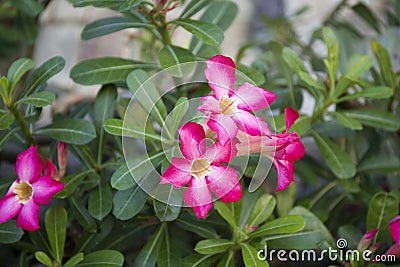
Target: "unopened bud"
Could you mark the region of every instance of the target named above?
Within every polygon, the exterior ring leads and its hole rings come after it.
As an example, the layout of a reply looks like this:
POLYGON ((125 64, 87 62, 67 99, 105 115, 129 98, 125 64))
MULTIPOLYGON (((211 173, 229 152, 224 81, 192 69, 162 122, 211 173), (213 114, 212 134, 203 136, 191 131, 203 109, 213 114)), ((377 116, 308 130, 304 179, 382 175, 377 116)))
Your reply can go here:
POLYGON ((66 171, 67 163, 67 159, 68 149, 67 144, 63 142, 59 142, 58 145, 58 155, 59 173, 59 178, 65 177, 64 176, 66 171))
POLYGON ((48 159, 46 159, 46 165, 44 171, 44 175, 46 176, 50 176, 54 179, 57 180, 59 179, 57 169, 55 165, 48 159))
POLYGON ((374 228, 376 229, 371 230, 364 234, 364 235, 361 239, 357 247, 357 248, 359 251, 363 251, 367 249, 370 246, 378 231, 378 228, 374 228))

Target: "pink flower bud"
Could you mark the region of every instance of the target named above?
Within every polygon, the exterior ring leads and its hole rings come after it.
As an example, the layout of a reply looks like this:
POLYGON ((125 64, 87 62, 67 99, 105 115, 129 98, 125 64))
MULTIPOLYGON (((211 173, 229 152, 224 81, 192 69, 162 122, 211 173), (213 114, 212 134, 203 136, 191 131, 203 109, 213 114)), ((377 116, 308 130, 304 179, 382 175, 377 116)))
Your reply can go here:
POLYGON ((65 177, 64 176, 66 171, 67 161, 68 148, 66 143, 62 142, 59 142, 58 145, 58 155, 59 173, 59 178, 65 177))
POLYGON ((370 246, 378 231, 378 228, 374 228, 376 229, 371 230, 364 234, 364 235, 361 239, 357 247, 357 248, 359 251, 363 251, 367 249, 370 246))

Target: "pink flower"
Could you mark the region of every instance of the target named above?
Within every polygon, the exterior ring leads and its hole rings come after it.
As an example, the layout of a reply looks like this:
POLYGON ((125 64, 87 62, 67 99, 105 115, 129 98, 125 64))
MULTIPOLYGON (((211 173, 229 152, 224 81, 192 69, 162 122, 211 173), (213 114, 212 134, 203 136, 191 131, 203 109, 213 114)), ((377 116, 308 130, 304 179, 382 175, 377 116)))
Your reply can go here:
POLYGON ((399 245, 400 245, 400 215, 392 219, 389 223, 389 227, 391 234, 392 237, 395 242, 399 245))
POLYGON ((58 178, 60 178, 64 177, 66 171, 67 161, 68 149, 67 144, 63 142, 59 142, 57 147, 58 157, 59 172, 60 171, 58 178))
POLYGON ((357 248, 359 251, 363 251, 367 249, 372 243, 379 229, 378 228, 374 228, 376 229, 373 229, 364 234, 360 241, 359 242, 357 248))
POLYGON ((289 184, 294 181, 294 161, 298 160, 304 156, 305 149, 298 136, 296 133, 288 133, 289 129, 299 116, 297 112, 291 108, 287 108, 285 111, 286 129, 280 134, 274 134, 258 136, 252 136, 239 131, 237 137, 240 143, 236 146, 238 150, 238 155, 245 155, 255 153, 260 154, 271 159, 278 174, 278 181, 276 190, 278 191, 286 189, 289 184))
POLYGON ((171 165, 167 168, 161 177, 160 184, 170 184, 178 188, 187 184, 188 186, 184 193, 184 199, 185 203, 193 208, 198 218, 205 218, 212 205, 212 191, 222 202, 232 202, 240 200, 242 195, 241 186, 236 171, 230 167, 221 165, 223 163, 229 163, 237 152, 234 146, 232 146, 230 140, 224 143, 219 141, 209 146, 206 145, 205 131, 201 125, 193 122, 187 122, 179 131, 181 142, 180 148, 184 158, 179 158, 173 157, 171 161, 171 165))
POLYGON ((228 134, 231 139, 235 137, 239 127, 243 131, 251 135, 259 135, 269 132, 266 122, 261 118, 255 116, 251 112, 263 109, 275 100, 275 95, 271 92, 250 84, 246 83, 239 85, 236 91, 234 88, 236 68, 234 62, 229 57, 225 57, 220 54, 211 58, 207 62, 207 66, 205 70, 205 75, 209 82, 209 85, 213 92, 211 95, 203 97, 204 103, 197 109, 210 117, 208 125, 212 130, 217 132, 219 129, 219 125, 223 125, 228 134))
POLYGON ((0 224, 11 219, 18 215, 17 220, 17 227, 21 227, 28 231, 34 231, 39 229, 39 204, 48 204, 54 194, 64 189, 64 184, 53 179, 49 174, 53 171, 51 165, 46 165, 45 175, 41 176, 44 166, 43 162, 36 150, 36 147, 32 146, 30 148, 18 155, 16 163, 16 172, 18 177, 12 185, 6 195, 0 199, 0 224))

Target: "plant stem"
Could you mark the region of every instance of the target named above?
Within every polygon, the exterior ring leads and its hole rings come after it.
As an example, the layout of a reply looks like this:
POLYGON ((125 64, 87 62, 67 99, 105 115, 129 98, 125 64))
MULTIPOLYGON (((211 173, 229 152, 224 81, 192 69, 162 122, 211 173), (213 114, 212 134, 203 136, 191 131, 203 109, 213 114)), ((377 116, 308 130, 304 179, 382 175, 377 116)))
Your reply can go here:
POLYGON ((30 144, 35 145, 36 143, 27 125, 25 120, 18 109, 15 107, 13 103, 8 104, 8 108, 14 116, 15 119, 19 125, 21 130, 25 137, 26 141, 30 144))

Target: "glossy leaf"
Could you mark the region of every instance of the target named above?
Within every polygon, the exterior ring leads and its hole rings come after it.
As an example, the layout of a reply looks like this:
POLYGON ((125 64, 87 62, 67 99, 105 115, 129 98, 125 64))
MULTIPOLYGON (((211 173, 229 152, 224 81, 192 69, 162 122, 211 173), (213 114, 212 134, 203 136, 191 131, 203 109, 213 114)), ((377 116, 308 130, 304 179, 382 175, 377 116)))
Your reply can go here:
POLYGON ((380 230, 375 238, 376 241, 377 239, 381 240, 380 236, 381 236, 386 232, 388 235, 388 230, 387 226, 388 226, 390 220, 397 216, 399 212, 398 201, 399 201, 397 197, 391 193, 382 192, 378 192, 378 193, 374 195, 370 202, 367 217, 367 230, 371 230, 377 228, 380 230))
POLYGON ((176 243, 174 239, 172 238, 173 236, 169 234, 168 228, 166 227, 164 231, 164 237, 162 245, 161 244, 162 250, 161 248, 158 254, 157 265, 159 267, 177 267, 181 266, 181 252, 179 247, 176 243))
POLYGON ((354 164, 348 154, 343 151, 339 146, 332 141, 326 137, 319 134, 313 131, 312 134, 323 157, 333 173, 340 179, 345 179, 353 177, 355 175, 356 171, 354 164))
POLYGON ((350 117, 345 114, 338 112, 332 112, 333 116, 343 125, 351 129, 356 130, 362 130, 363 128, 362 124, 357 120, 354 119, 350 117))
POLYGON ((228 204, 221 202, 217 202, 215 205, 215 207, 223 219, 233 228, 237 227, 237 223, 233 213, 230 207, 230 204, 228 204))
POLYGON ((13 62, 8 71, 7 78, 9 83, 8 88, 8 93, 7 91, 8 96, 11 96, 13 92, 15 87, 24 74, 28 72, 30 69, 34 67, 34 63, 33 60, 25 58, 21 58, 13 62))
POLYGON ((252 246, 245 243, 242 243, 241 246, 241 250, 244 263, 246 267, 269 267, 269 265, 267 261, 262 261, 258 259, 258 250, 253 247, 252 246))
POLYGON ((216 259, 218 255, 213 254, 203 255, 199 254, 195 253, 197 254, 192 254, 184 258, 183 265, 185 267, 207 267, 212 266, 212 264, 216 259))
POLYGON ((170 131, 173 135, 176 132, 179 126, 189 107, 189 103, 187 98, 186 97, 182 97, 177 100, 177 101, 174 108, 171 112, 171 118, 170 131))
POLYGON ((44 8, 39 2, 32 0, 15 0, 11 3, 15 6, 22 12, 25 14, 30 17, 34 17, 38 15, 43 9, 44 8))
POLYGON ((172 185, 159 185, 156 192, 154 196, 153 207, 156 214, 160 221, 172 221, 176 220, 179 215, 182 206, 177 206, 178 202, 183 203, 183 198, 178 192, 172 185), (162 201, 157 200, 162 198, 162 201))
POLYGON ((133 17, 112 17, 110 18, 104 18, 93 22, 85 26, 81 36, 83 40, 87 40, 98 37, 102 36, 118 31, 129 28, 148 28, 155 27, 150 24, 145 23, 137 18, 133 17))
POLYGON ((127 220, 132 218, 142 210, 147 200, 147 193, 140 188, 140 186, 136 185, 129 189, 116 192, 113 198, 113 210, 112 212, 115 217, 120 220, 127 220))
MULTIPOLYGON (((338 71, 339 61, 339 45, 335 35, 331 29, 327 28, 323 28, 323 35, 328 51, 327 63, 328 62, 329 62, 328 69, 330 76, 334 78, 335 80, 338 71)), ((334 79, 333 81, 330 82, 334 82, 334 79)))
POLYGON ((141 250, 135 259, 134 266, 141 267, 151 267, 156 265, 157 257, 159 253, 164 236, 164 230, 166 226, 167 225, 163 224, 161 226, 147 242, 141 250))
POLYGON ((186 19, 179 19, 171 22, 175 24, 181 26, 186 30, 191 33, 199 39, 205 43, 213 46, 217 46, 221 44, 224 38, 224 34, 221 28, 213 24, 206 22, 194 20, 186 19))
POLYGON ((379 64, 380 69, 380 73, 387 86, 388 86, 394 89, 398 83, 396 75, 393 70, 392 63, 389 51, 376 41, 373 40, 371 43, 371 47, 374 54, 379 64))
POLYGON ((67 214, 66 210, 62 207, 52 207, 46 212, 45 219, 45 223, 46 231, 53 254, 56 260, 61 263, 64 253, 65 239, 66 241, 67 214))
POLYGON ((253 232, 250 235, 253 237, 263 237, 267 235, 271 235, 291 233, 295 233, 301 231, 304 227, 306 223, 303 217, 299 215, 287 215, 289 216, 282 217, 274 220, 263 225, 258 228, 253 232))
POLYGON ((144 140, 161 141, 161 136, 150 133, 143 132, 143 131, 142 127, 136 127, 132 125, 131 125, 124 127, 124 123, 125 122, 120 119, 110 118, 105 121, 104 128, 106 132, 113 135, 131 137, 136 138, 140 138, 144 140))
POLYGON ((124 256, 119 251, 111 250, 101 250, 94 252, 84 256, 84 257, 83 261, 82 261, 75 266, 78 267, 89 266, 104 267, 112 267, 110 266, 117 267, 122 267, 124 263, 124 256))
POLYGON ((383 129, 387 131, 397 131, 400 127, 400 121, 399 117, 389 112, 378 110, 371 109, 367 110, 364 109, 360 110, 355 109, 351 110, 345 112, 346 115, 361 122, 363 124, 371 127, 383 129))
POLYGON ((229 251, 229 253, 224 256, 219 262, 217 266, 218 267, 235 267, 235 253, 233 251, 229 251))
POLYGON ((168 45, 167 44, 160 52, 158 56, 159 61, 163 69, 167 69, 167 71, 171 76, 178 77, 183 77, 187 75, 192 72, 195 66, 195 63, 190 64, 190 62, 194 62, 195 58, 193 54, 188 50, 180 47, 168 45))
POLYGON ((86 231, 91 232, 96 232, 97 228, 97 225, 95 221, 90 215, 87 209, 74 197, 69 198, 71 206, 70 204, 70 206, 73 213, 75 217, 78 221, 84 228, 86 231))
POLYGON ((25 86, 24 95, 28 95, 37 91, 45 82, 58 73, 63 69, 65 65, 65 60, 61 57, 58 56, 51 58, 42 64, 39 68, 35 69, 29 77, 25 86))
POLYGON ((389 87, 386 87, 382 86, 380 87, 374 87, 366 88, 361 91, 351 94, 342 97, 336 102, 341 102, 349 100, 363 98, 367 98, 382 99, 387 98, 393 95, 393 89, 389 87))
POLYGON ((63 263, 63 267, 73 267, 75 266, 82 261, 83 261, 84 257, 84 254, 83 253, 79 253, 77 254, 72 257, 64 264, 63 263))
POLYGON ((197 243, 194 249, 197 252, 201 254, 210 254, 221 253, 225 251, 229 248, 234 245, 234 242, 230 240, 224 239, 205 239, 207 240, 202 240, 197 243))
POLYGON ((112 9, 116 9, 118 10, 121 5, 125 4, 126 0, 74 0, 72 1, 75 7, 95 6, 96 7, 107 7, 112 9))
POLYGON ((188 18, 196 14, 197 13, 212 2, 214 1, 206 0, 193 0, 188 4, 187 4, 185 8, 182 12, 180 16, 182 18, 188 18))
POLYGON ((23 235, 24 232, 23 232, 22 228, 18 228, 17 229, 15 220, 10 220, 0 224, 0 243, 3 244, 9 244, 14 243, 20 240, 23 235))
POLYGON ((0 110, 0 130, 2 130, 7 128, 13 124, 14 120, 14 115, 10 112, 7 110, 0 110))
POLYGON ((46 135, 52 138, 69 144, 73 144, 80 145, 88 143, 96 137, 96 132, 94 126, 88 121, 81 119, 60 119, 45 127, 36 130, 34 134, 46 135))
POLYGON ((181 228, 197 234, 198 235, 202 237, 211 239, 214 238, 218 238, 218 235, 213 227, 199 221, 195 218, 191 218, 187 216, 181 216, 181 217, 177 219, 176 223, 181 228))
POLYGON ((52 92, 46 91, 42 91, 25 97, 16 102, 16 104, 29 104, 36 107, 44 107, 50 105, 55 101, 56 97, 56 95, 52 92))
POLYGON ((266 221, 271 215, 274 210, 276 203, 276 202, 275 198, 271 195, 267 194, 263 194, 257 201, 254 208, 252 213, 248 221, 248 225, 251 226, 257 226, 266 221))
POLYGON ((109 83, 125 81, 129 73, 136 69, 151 70, 158 69, 155 65, 132 60, 112 57, 105 57, 101 58, 97 58, 85 60, 80 62, 71 69, 70 75, 72 79, 76 82, 80 84, 86 85, 105 84, 109 83))
POLYGON ((37 251, 36 253, 35 251, 35 255, 34 253, 36 259, 41 263, 47 266, 52 267, 53 265, 53 263, 49 256, 45 253, 41 251, 37 251))
POLYGON ((89 195, 88 206, 88 210, 91 216, 98 220, 101 220, 111 212, 112 206, 112 192, 107 182, 101 181, 97 187, 93 190, 91 191, 89 195))

